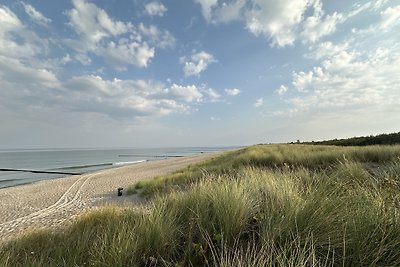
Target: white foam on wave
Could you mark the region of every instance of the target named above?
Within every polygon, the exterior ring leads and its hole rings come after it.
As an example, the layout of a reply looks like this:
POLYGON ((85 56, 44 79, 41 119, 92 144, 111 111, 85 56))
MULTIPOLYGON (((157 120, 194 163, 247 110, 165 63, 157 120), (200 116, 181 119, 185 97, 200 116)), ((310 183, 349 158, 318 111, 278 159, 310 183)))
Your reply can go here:
POLYGON ((116 162, 111 165, 114 165, 116 166, 127 165, 141 163, 148 161, 146 160, 137 160, 139 161, 134 161, 120 162, 116 162))

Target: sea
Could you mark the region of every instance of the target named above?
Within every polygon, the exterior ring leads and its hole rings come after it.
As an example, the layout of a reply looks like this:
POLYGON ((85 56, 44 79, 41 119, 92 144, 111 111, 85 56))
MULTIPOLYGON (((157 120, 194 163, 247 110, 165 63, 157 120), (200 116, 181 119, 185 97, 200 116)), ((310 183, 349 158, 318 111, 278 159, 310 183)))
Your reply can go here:
POLYGON ((230 150, 237 147, 185 147, 183 148, 140 148, 118 149, 36 149, 28 149, 0 150, 0 188, 12 187, 44 180, 59 178, 77 174, 82 174, 132 164, 139 164, 147 161, 160 160, 175 157, 180 157, 199 154, 230 150), (34 171, 39 173, 34 173, 29 171, 34 171), (40 173, 41 172, 50 172, 48 173, 40 173))

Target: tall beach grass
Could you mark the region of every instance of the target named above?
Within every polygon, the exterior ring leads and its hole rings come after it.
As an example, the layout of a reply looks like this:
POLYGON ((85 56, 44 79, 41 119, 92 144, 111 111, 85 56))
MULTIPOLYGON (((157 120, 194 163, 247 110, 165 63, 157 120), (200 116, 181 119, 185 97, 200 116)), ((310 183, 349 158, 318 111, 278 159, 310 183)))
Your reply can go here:
POLYGON ((347 148, 297 145, 277 146, 272 145, 251 147, 238 151, 234 151, 213 160, 140 185, 149 199, 148 205, 141 209, 133 208, 105 207, 97 211, 82 215, 72 226, 53 231, 45 230, 27 233, 1 246, 0 261, 5 266, 400 266, 400 202, 398 197, 400 188, 400 147, 347 148))

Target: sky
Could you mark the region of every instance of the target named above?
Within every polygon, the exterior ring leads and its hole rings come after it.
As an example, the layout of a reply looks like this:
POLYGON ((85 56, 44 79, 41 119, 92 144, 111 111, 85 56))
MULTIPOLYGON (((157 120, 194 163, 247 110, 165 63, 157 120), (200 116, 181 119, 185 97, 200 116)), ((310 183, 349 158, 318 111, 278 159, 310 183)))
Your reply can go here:
POLYGON ((124 1, 108 0, 34 0, 30 1, 0 0, 0 149, 20 148, 130 147, 222 146, 331 139, 400 131, 400 2, 396 0, 351 1, 295 0, 171 0, 159 1, 128 0, 124 1))

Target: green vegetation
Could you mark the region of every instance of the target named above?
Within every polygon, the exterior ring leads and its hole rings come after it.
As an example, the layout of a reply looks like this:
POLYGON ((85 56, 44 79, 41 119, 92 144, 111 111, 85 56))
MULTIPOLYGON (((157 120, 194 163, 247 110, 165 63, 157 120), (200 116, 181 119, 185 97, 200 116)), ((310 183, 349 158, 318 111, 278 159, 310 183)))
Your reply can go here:
POLYGON ((145 208, 128 208, 108 207, 84 215, 75 223, 62 231, 50 231, 31 232, 3 245, 0 252, 0 262, 5 266, 362 266, 400 266, 400 146, 340 147, 297 145, 261 145, 227 153, 217 158, 147 182, 142 182, 131 189, 141 191, 150 201, 145 208))
POLYGON ((298 145, 258 145, 227 153, 222 156, 197 165, 186 168, 167 176, 159 176, 152 180, 144 181, 140 182, 128 189, 130 193, 136 190, 141 190, 143 196, 147 197, 159 193, 164 194, 173 190, 184 189, 191 185, 208 174, 225 175, 233 175, 242 168, 247 166, 277 170, 288 170, 291 168, 305 168, 309 170, 320 171, 328 170, 342 162, 351 162, 374 163, 379 164, 391 161, 400 156, 400 146, 372 146, 360 148, 356 147, 341 147, 298 145))
POLYGON ((344 139, 336 139, 324 141, 312 142, 306 142, 306 144, 326 145, 345 146, 356 146, 379 145, 389 145, 400 144, 400 131, 399 133, 383 134, 378 135, 374 136, 356 137, 344 139))

